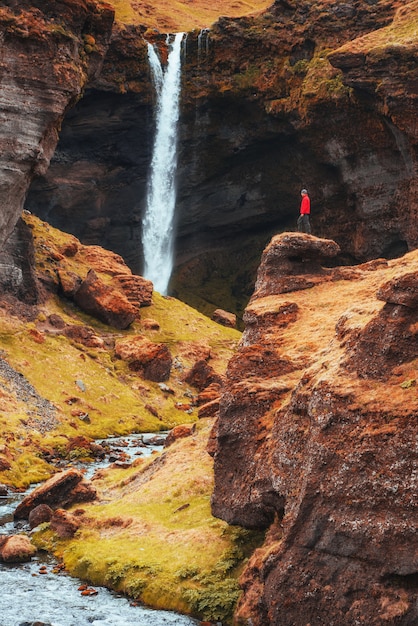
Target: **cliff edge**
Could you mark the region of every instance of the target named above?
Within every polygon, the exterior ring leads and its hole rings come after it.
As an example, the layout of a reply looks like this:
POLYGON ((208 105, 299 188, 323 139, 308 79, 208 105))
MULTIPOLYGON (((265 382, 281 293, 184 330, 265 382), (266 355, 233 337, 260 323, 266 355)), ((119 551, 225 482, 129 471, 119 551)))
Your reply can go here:
POLYGON ((237 354, 230 360, 216 428, 215 479, 212 511, 232 524, 268 529, 264 545, 253 554, 241 579, 244 592, 236 614, 236 624, 258 626, 417 624, 418 559, 416 479, 418 328, 418 251, 392 261, 380 259, 351 268, 326 268, 326 264, 339 250, 334 242, 303 234, 285 233, 275 236, 264 251, 253 296, 245 312, 246 327, 237 354))
MULTIPOLYGON (((99 71, 110 37, 115 12, 110 6, 97 0, 18 1, 8 0, 0 8, 0 82, 1 88, 0 111, 0 195, 2 199, 2 210, 0 216, 0 247, 8 239, 21 213, 28 188, 33 177, 45 173, 58 141, 58 134, 65 113, 80 98, 86 82, 99 71)), ((2 259, 1 269, 6 264, 6 275, 9 270, 9 262, 2 259)))

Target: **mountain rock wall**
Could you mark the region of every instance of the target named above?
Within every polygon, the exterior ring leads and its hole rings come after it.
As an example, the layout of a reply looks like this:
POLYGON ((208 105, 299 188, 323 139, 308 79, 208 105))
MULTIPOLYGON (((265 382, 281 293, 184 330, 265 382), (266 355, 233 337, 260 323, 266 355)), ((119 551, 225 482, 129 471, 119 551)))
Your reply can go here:
MULTIPOLYGON (((81 0, 49 2, 15 2, 10 0, 5 2, 0 10, 0 192, 2 203, 0 215, 0 248, 11 234, 21 213, 30 183, 35 176, 45 174, 58 140, 60 126, 67 110, 81 97, 83 87, 99 70, 107 45, 113 21, 113 10, 108 5, 90 0, 81 0)), ((11 270, 10 253, 0 261, 0 273, 7 283, 11 270)))
MULTIPOLYGON (((412 35, 418 12, 416 0, 410 2, 358 0, 354 2, 277 0, 270 9, 257 17, 221 18, 209 32, 188 33, 183 52, 183 91, 179 138, 176 262, 172 291, 188 299, 190 291, 225 308, 242 308, 252 290, 258 260, 263 248, 275 232, 296 229, 301 186, 309 187, 313 209, 313 234, 338 241, 341 251, 337 262, 356 263, 380 256, 394 258, 417 246, 416 214, 417 208, 416 183, 417 139, 414 118, 417 94, 416 41, 412 35), (223 293, 215 277, 220 276, 231 285, 232 296, 223 293)), ((135 271, 142 271, 141 228, 153 133, 153 90, 149 75, 144 37, 156 40, 164 54, 164 36, 135 27, 115 32, 101 73, 84 98, 65 120, 57 151, 48 171, 33 184, 26 207, 90 243, 102 243, 121 254, 135 271)))
POLYGON ((234 622, 242 626, 353 626, 357 624, 411 626, 417 622, 418 562, 416 479, 416 436, 418 353, 417 297, 418 253, 413 251, 400 260, 371 262, 355 267, 324 268, 325 261, 339 253, 337 243, 301 234, 285 233, 274 237, 263 253, 254 293, 244 315, 246 326, 238 351, 229 364, 215 430, 215 486, 212 501, 212 512, 232 524, 267 529, 265 544, 253 554, 241 578, 243 593, 234 622))

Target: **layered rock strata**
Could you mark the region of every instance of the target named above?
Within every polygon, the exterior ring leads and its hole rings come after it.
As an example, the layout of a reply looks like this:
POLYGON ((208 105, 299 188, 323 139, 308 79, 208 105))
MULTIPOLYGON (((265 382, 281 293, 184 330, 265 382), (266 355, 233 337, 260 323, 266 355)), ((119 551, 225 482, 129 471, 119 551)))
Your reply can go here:
MULTIPOLYGON (((19 3, 8 1, 0 9, 0 177, 0 193, 2 200, 2 208, 0 216, 0 249, 10 236, 21 213, 29 185, 35 175, 45 174, 57 143, 61 123, 67 111, 80 98, 86 82, 99 72, 110 36, 114 13, 109 5, 96 0, 84 0, 31 2, 25 1, 19 3)), ((0 259, 0 279, 8 285, 8 278, 12 275, 18 279, 22 269, 9 253, 0 259)), ((24 289, 24 278, 20 282, 24 289)))
POLYGON ((323 250, 338 252, 334 242, 318 240, 312 236, 286 233, 274 238, 263 255, 256 290, 245 313, 246 326, 239 350, 230 362, 221 398, 219 419, 215 429, 215 488, 212 503, 213 513, 233 524, 267 529, 265 544, 253 554, 241 579, 244 592, 237 611, 235 624, 257 626, 353 626, 357 624, 413 625, 418 619, 417 605, 418 543, 416 532, 418 513, 416 494, 417 438, 418 321, 417 294, 418 255, 415 251, 396 261, 373 262, 352 268, 320 269, 320 254, 323 250), (300 267, 305 288, 294 282, 300 267))

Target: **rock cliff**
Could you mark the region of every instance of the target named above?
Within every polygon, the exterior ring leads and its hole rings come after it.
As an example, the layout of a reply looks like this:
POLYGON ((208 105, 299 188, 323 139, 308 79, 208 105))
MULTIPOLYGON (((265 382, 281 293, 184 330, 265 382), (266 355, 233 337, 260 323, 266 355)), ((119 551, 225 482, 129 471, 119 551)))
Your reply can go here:
MULTIPOLYGON (((416 228, 416 127, 414 120, 417 93, 416 44, 417 2, 392 0, 320 1, 277 0, 270 8, 257 16, 219 19, 208 32, 191 31, 185 40, 182 113, 180 123, 177 218, 176 269, 172 290, 197 304, 200 298, 227 309, 240 309, 249 299, 260 253, 274 232, 295 229, 301 185, 311 191, 314 235, 333 239, 341 246, 338 263, 358 263, 380 256, 394 258, 416 247, 418 236, 416 228), (220 287, 219 276, 231 286, 227 291, 220 287)), ((141 272, 141 225, 152 140, 152 91, 148 73, 144 36, 163 41, 164 37, 137 25, 114 31, 103 71, 64 122, 58 149, 49 169, 32 187, 26 207, 65 230, 69 230, 87 243, 102 243, 124 256, 134 271, 141 272)))
POLYGON ((324 262, 339 253, 336 243, 302 234, 285 233, 275 236, 264 251, 253 295, 244 315, 246 326, 239 349, 229 364, 216 428, 215 485, 212 506, 214 514, 233 524, 267 529, 265 544, 253 554, 240 581, 244 591, 236 616, 236 624, 256 626, 389 625, 411 625, 417 623, 418 563, 416 469, 418 334, 417 300, 418 252, 411 252, 399 260, 377 260, 352 268, 324 269, 324 262))
MULTIPOLYGON (((57 143, 60 126, 67 111, 81 96, 84 85, 99 71, 107 46, 115 13, 109 5, 91 0, 80 0, 49 2, 32 2, 7 0, 0 9, 0 84, 1 88, 0 111, 0 191, 2 202, 0 218, 0 247, 9 238, 21 213, 29 185, 34 176, 45 174, 57 143)), ((3 282, 9 282, 12 274, 18 282, 23 271, 14 254, 23 242, 18 230, 13 241, 0 260, 0 272, 3 282)))

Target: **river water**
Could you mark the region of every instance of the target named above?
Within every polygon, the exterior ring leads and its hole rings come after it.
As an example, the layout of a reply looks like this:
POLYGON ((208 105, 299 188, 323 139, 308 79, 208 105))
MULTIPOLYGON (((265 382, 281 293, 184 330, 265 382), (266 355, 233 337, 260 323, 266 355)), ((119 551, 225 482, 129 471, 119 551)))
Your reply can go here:
MULTIPOLYGON (((0 563, 0 626, 172 626, 192 626, 200 623, 188 617, 174 613, 149 609, 139 606, 133 606, 128 599, 101 587, 94 587, 97 595, 83 596, 80 589, 81 581, 70 577, 58 569, 53 558, 39 553, 31 562, 16 565, 0 563)), ((106 448, 110 445, 106 458, 99 462, 89 465, 86 473, 89 477, 99 468, 107 465, 118 456, 123 460, 131 460, 138 455, 147 456, 160 446, 153 444, 150 435, 139 436, 108 440, 105 444, 106 448)), ((0 497, 0 534, 14 534, 26 529, 22 522, 13 523, 13 512, 26 493, 17 494, 11 493, 0 497)))

